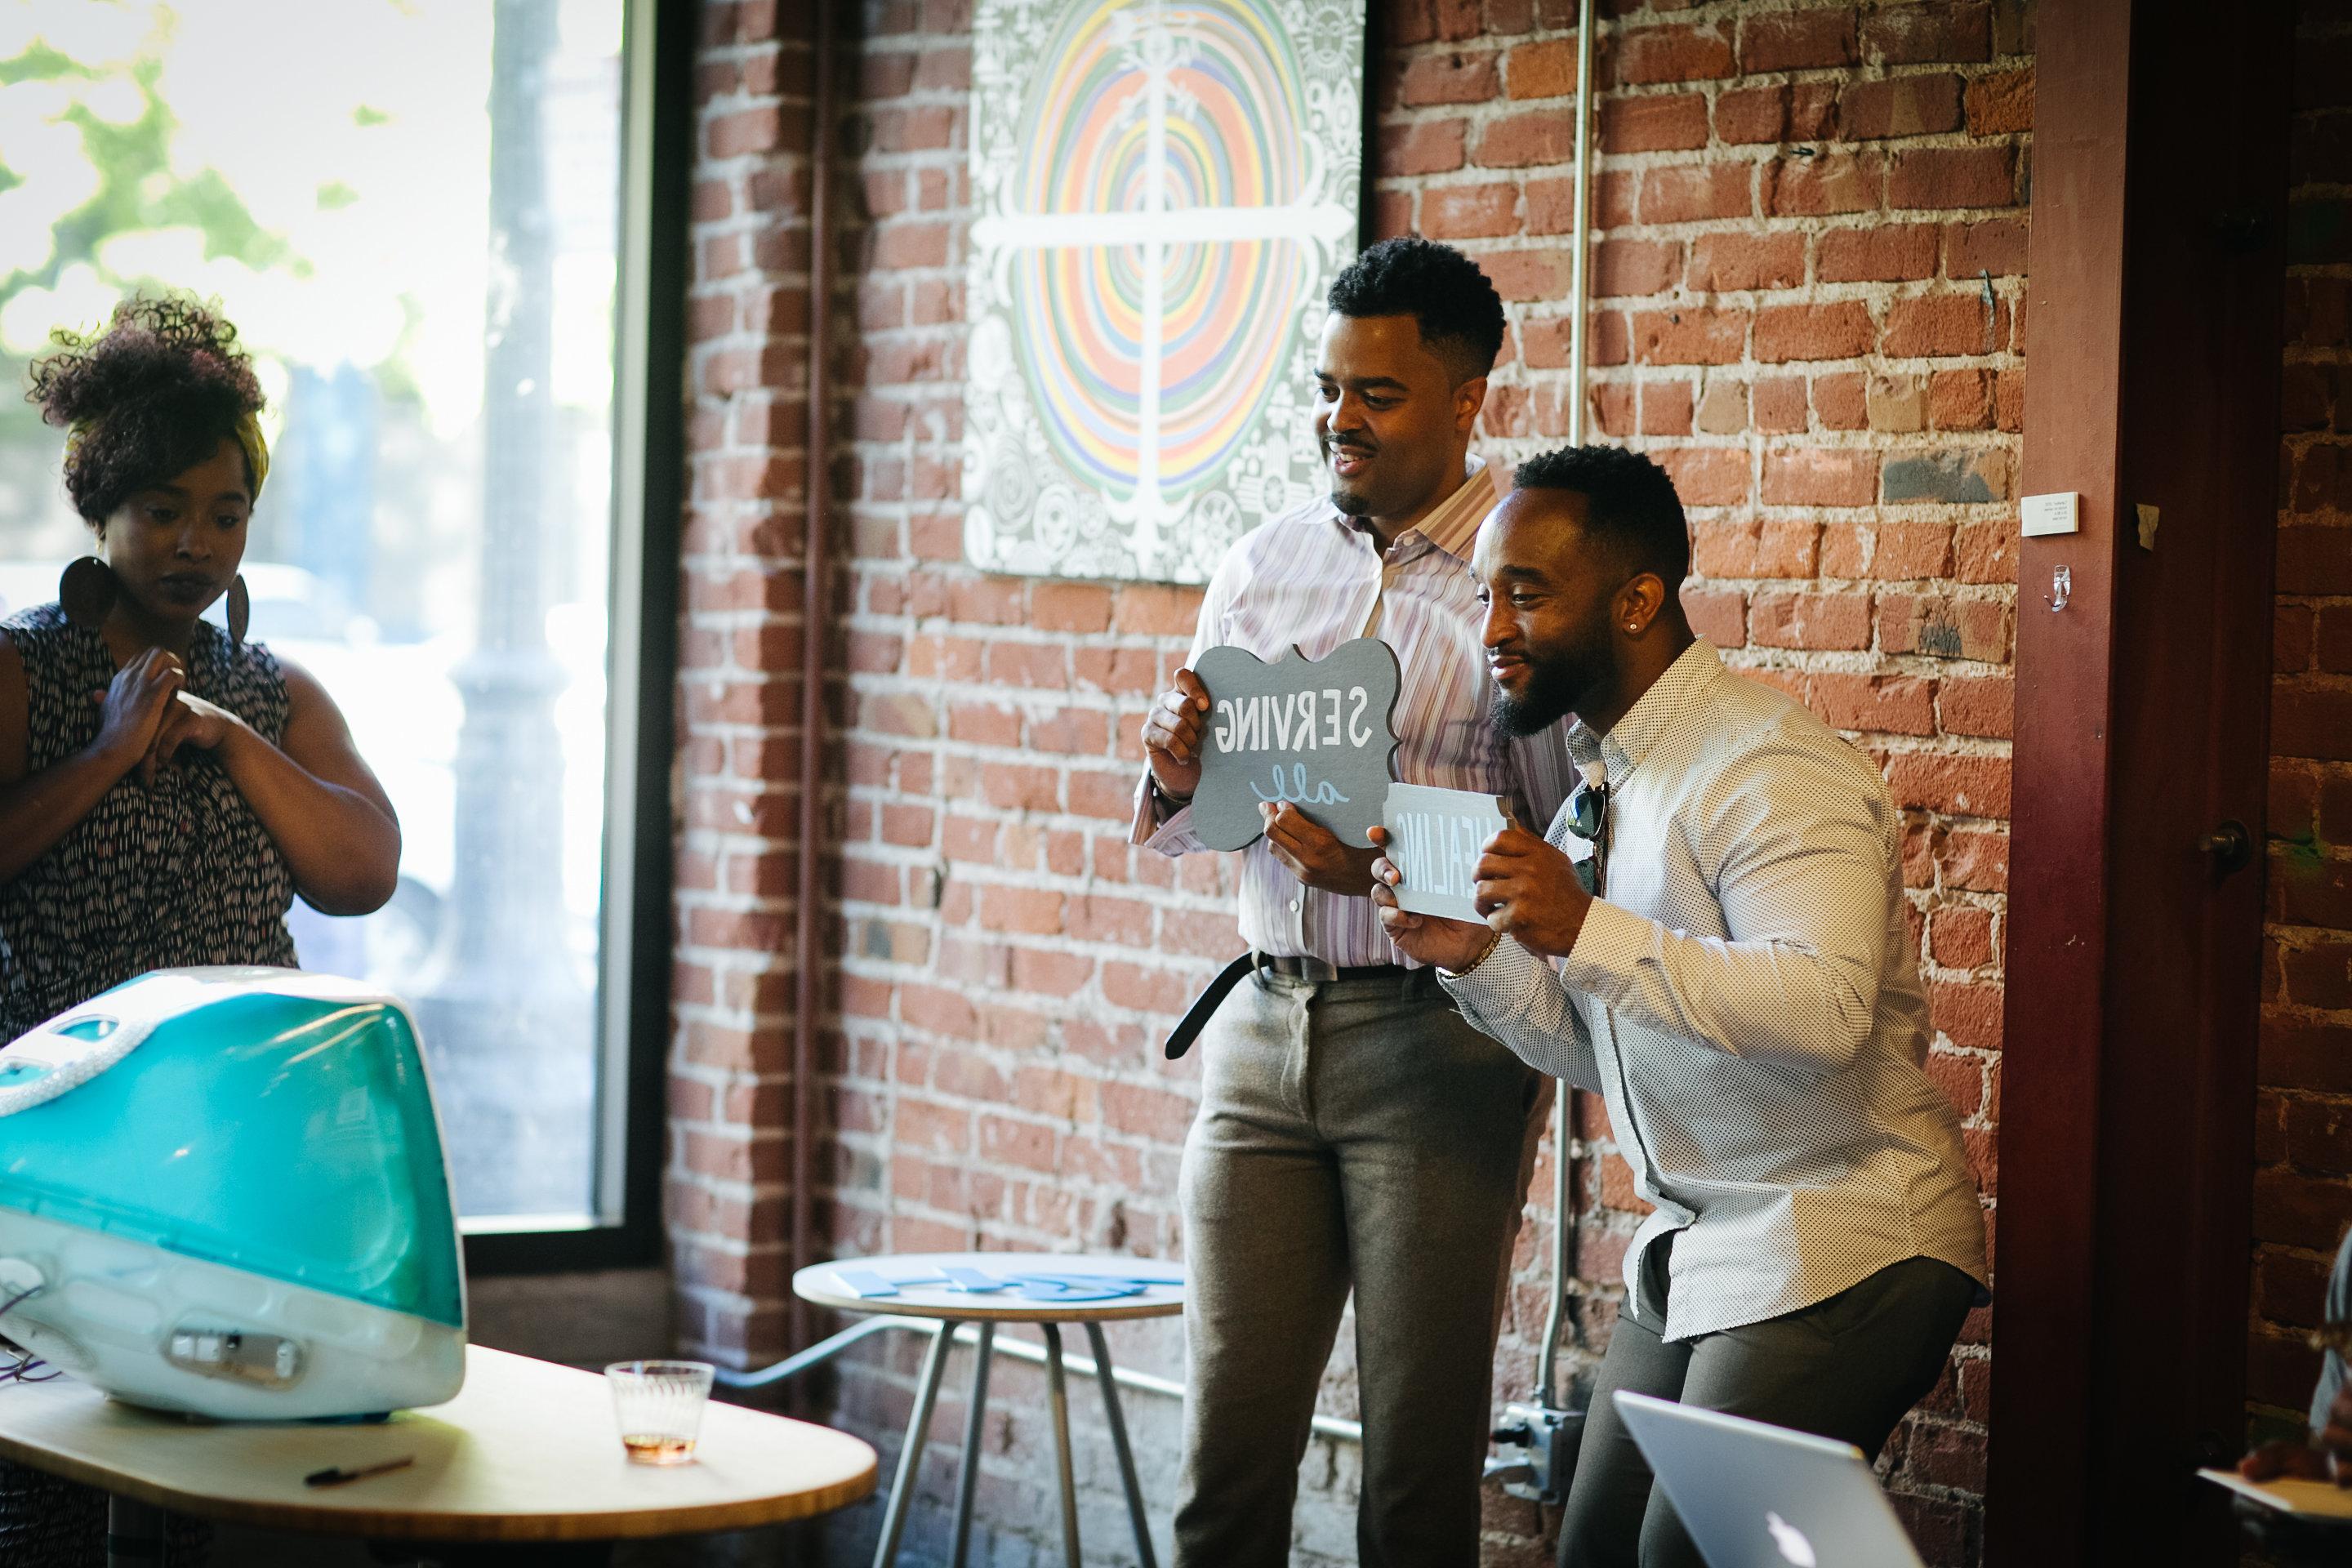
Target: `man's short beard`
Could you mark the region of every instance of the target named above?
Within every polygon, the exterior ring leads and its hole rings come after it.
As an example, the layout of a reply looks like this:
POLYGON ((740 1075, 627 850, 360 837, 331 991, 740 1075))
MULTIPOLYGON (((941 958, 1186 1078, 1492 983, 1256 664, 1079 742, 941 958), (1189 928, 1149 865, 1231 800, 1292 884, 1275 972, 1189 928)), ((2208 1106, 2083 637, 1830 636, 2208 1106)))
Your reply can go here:
POLYGON ((1606 626, 1594 626, 1582 637, 1551 645, 1549 650, 1524 649, 1528 674, 1520 693, 1515 698, 1496 685, 1490 702, 1490 718, 1498 733, 1508 738, 1522 738, 1538 733, 1570 713, 1604 687, 1613 668, 1613 653, 1606 626))
POLYGON ((1490 719, 1496 731, 1505 737, 1514 739, 1528 737, 1542 731, 1574 709, 1575 691, 1572 681, 1559 666, 1531 667, 1526 689, 1516 699, 1497 685, 1490 700, 1490 719))

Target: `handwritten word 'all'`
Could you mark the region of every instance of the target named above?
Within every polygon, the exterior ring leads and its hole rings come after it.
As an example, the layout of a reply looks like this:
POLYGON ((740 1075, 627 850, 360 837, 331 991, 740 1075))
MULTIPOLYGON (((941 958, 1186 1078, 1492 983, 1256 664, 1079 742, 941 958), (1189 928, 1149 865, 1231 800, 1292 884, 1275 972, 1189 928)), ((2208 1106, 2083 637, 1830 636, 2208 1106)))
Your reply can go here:
POLYGON ((1275 794, 1267 795, 1252 781, 1251 789, 1261 802, 1270 804, 1327 805, 1348 804, 1349 796, 1339 793, 1328 779, 1319 780, 1309 789, 1304 763, 1293 764, 1291 780, 1286 782, 1283 766, 1277 763, 1271 770, 1275 794))

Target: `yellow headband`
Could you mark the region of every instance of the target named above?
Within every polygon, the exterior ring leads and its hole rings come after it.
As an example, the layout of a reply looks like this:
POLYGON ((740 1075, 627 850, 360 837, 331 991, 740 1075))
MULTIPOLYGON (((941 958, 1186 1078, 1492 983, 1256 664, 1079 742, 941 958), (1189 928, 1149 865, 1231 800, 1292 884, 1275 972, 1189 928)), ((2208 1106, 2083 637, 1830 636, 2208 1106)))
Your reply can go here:
MULTIPOLYGON (((247 459, 251 479, 251 499, 257 502, 269 468, 269 452, 256 414, 248 412, 240 416, 233 432, 247 459)), ((64 455, 65 463, 69 467, 76 463, 80 447, 96 422, 93 418, 75 421, 68 428, 64 455)))

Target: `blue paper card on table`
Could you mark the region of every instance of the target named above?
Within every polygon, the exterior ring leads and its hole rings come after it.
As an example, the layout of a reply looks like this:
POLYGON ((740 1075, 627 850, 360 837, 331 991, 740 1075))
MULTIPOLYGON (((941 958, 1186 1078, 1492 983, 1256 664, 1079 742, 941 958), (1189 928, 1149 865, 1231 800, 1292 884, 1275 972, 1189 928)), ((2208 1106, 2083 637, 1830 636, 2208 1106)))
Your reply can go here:
POLYGON ((1391 726, 1401 679, 1394 651, 1376 638, 1360 637, 1340 645, 1320 660, 1311 660, 1296 647, 1271 665, 1238 646, 1207 649, 1194 667, 1211 699, 1201 747, 1202 776, 1193 797, 1193 827, 1203 843, 1214 849, 1240 849, 1263 835, 1262 805, 1287 801, 1349 845, 1370 846, 1369 828, 1381 822, 1398 742, 1391 726))
POLYGON ((1474 900, 1475 868, 1486 843, 1506 827, 1507 820, 1502 798, 1489 795, 1395 783, 1388 790, 1383 822, 1391 839, 1385 854, 1404 878, 1394 889, 1400 906, 1411 912, 1464 921, 1482 921, 1474 900))

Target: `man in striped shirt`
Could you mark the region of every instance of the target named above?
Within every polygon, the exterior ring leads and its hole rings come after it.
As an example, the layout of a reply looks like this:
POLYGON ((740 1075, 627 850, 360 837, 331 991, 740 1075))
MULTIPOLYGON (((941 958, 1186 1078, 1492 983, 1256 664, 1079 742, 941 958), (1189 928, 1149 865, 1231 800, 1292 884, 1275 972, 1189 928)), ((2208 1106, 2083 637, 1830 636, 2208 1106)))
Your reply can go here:
MULTIPOLYGON (((1287 1561, 1292 1506, 1319 1383, 1351 1288, 1364 1440, 1359 1527, 1360 1561, 1376 1567, 1475 1562, 1494 1339, 1545 1089, 1540 1077, 1462 1020, 1428 969, 1397 962, 1370 902, 1372 849, 1349 847, 1289 804, 1265 807, 1265 837, 1242 852, 1239 923, 1255 964, 1204 1027, 1202 1098, 1184 1153, 1181 1196, 1192 1282, 1185 1319, 1192 1370, 1176 1531, 1177 1561, 1192 1568, 1252 1568, 1287 1561)), ((1205 594, 1190 661, 1149 715, 1133 838, 1171 856, 1201 849, 1189 811, 1209 694, 1191 670, 1206 648, 1233 644, 1271 661, 1296 645, 1311 659, 1368 632, 1387 641, 1401 661, 1396 774, 1405 782, 1507 795, 1540 821, 1563 796, 1567 767, 1558 731, 1511 743, 1490 725, 1470 551, 1496 487, 1467 447, 1505 327, 1499 297, 1474 263, 1449 247, 1409 237, 1372 246, 1334 282, 1319 348, 1314 430, 1330 473, 1330 494, 1257 529, 1229 551, 1205 594)))

